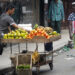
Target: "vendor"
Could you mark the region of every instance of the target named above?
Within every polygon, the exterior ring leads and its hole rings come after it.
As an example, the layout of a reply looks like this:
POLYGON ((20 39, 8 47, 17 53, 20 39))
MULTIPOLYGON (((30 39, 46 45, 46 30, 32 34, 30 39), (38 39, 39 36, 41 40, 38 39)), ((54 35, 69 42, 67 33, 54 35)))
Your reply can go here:
MULTIPOLYGON (((2 13, 1 17, 0 15, 0 34, 5 33, 7 33, 11 31, 10 26, 13 26, 15 28, 20 28, 15 22, 11 16, 13 14, 14 14, 15 9, 14 5, 10 4, 6 7, 5 13, 2 13)), ((0 55, 2 55, 3 49, 3 44, 0 43, 0 55)), ((22 27, 21 29, 23 29, 22 27)))
POLYGON ((72 2, 72 12, 69 16, 68 18, 69 26, 69 34, 71 41, 72 39, 73 34, 74 32, 75 34, 74 30, 75 32, 75 29, 73 25, 74 24, 73 21, 75 21, 75 2, 72 2))

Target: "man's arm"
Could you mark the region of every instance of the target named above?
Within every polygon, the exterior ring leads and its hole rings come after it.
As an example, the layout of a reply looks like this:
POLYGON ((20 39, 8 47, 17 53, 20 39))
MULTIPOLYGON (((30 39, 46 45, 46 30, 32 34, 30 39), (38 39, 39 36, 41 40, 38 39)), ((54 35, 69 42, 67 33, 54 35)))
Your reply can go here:
POLYGON ((53 2, 52 0, 49 7, 48 17, 48 21, 49 23, 52 15, 51 13, 52 11, 52 6, 53 2))
POLYGON ((72 24, 73 14, 71 13, 68 18, 68 25, 69 31, 70 39, 72 39, 72 24))
MULTIPOLYGON (((9 17, 8 20, 8 24, 9 22, 10 26, 12 26, 17 29, 20 29, 18 28, 25 30, 25 29, 21 27, 16 24, 12 17, 9 17)), ((27 30, 26 30, 26 31, 30 32, 27 30)))
POLYGON ((61 2, 61 14, 63 22, 65 21, 65 17, 64 12, 63 2, 61 2))
POLYGON ((9 32, 11 32, 11 29, 9 25, 8 28, 9 32))
POLYGON ((31 32, 21 27, 16 24, 12 24, 13 27, 17 29, 19 29, 19 28, 23 30, 25 30, 29 32, 31 32))
POLYGON ((22 27, 17 26, 19 25, 13 24, 11 25, 15 28, 17 29, 22 27))
MULTIPOLYGON (((8 17, 8 20, 7 20, 10 25, 11 26, 12 26, 17 29, 19 28, 24 30, 26 29, 24 29, 21 27, 20 27, 17 25, 12 17, 8 17)), ((9 30, 10 30, 10 29, 9 28, 9 30)))
POLYGON ((70 39, 72 39, 72 21, 69 21, 68 23, 69 31, 70 39))

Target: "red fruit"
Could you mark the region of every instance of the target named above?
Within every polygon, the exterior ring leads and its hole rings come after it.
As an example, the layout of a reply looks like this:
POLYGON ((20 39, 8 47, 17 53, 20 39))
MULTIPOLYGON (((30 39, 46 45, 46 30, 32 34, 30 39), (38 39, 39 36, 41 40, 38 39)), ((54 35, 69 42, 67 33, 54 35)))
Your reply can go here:
POLYGON ((46 36, 47 39, 50 39, 50 36, 46 36))
POLYGON ((44 36, 44 34, 41 34, 41 36, 44 36))

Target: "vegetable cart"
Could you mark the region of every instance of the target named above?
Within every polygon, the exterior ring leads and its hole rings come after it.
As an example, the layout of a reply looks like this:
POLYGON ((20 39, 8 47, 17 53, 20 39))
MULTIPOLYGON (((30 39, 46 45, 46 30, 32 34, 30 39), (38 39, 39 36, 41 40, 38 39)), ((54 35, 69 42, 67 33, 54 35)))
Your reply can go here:
MULTIPOLYGON (((61 38, 61 35, 58 36, 52 37, 53 38, 47 39, 45 37, 40 37, 40 36, 35 37, 33 39, 1 39, 1 43, 9 43, 10 44, 10 49, 11 51, 10 51, 12 55, 12 45, 13 43, 18 43, 18 50, 20 55, 20 43, 26 43, 26 50, 27 50, 27 47, 29 47, 27 46, 28 45, 28 43, 36 43, 36 49, 38 53, 38 43, 44 43, 45 46, 45 43, 48 43, 48 42, 53 42, 53 41, 59 40, 61 38)), ((53 70, 53 51, 50 52, 47 52, 45 51, 45 48, 44 48, 44 52, 41 52, 39 54, 40 55, 40 60, 36 64, 32 64, 32 67, 36 67, 37 73, 39 73, 40 66, 45 65, 45 64, 49 64, 51 70, 53 70)), ((28 53, 32 53, 32 52, 28 52, 28 53)), ((44 47, 46 47, 44 46, 44 47)), ((32 74, 31 75, 32 75, 32 74)))

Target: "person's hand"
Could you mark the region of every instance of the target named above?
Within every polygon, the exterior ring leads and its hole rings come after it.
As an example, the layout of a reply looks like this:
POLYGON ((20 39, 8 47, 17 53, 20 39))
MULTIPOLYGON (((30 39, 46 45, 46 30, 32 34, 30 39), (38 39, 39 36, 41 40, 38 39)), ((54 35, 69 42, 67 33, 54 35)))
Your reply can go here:
POLYGON ((27 31, 29 34, 30 30, 27 30, 23 28, 20 29, 27 31))
POLYGON ((30 30, 25 30, 29 33, 30 33, 30 30))
POLYGON ((19 27, 20 29, 25 30, 23 27, 19 27))
POLYGON ((64 18, 63 20, 63 24, 65 22, 64 18))

